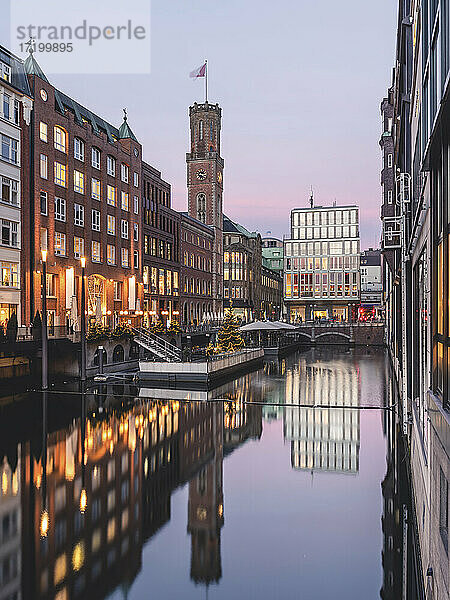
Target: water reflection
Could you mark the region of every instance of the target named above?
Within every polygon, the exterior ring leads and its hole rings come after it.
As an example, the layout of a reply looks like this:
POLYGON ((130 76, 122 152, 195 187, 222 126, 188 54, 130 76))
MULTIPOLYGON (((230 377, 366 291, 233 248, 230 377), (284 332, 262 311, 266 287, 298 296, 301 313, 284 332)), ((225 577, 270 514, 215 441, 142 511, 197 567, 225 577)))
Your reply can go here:
MULTIPOLYGON (((228 571, 223 566, 222 532, 232 535, 237 522, 235 510, 225 521, 227 492, 231 503, 239 489, 224 486, 224 462, 241 460, 243 444, 254 449, 264 446, 265 426, 279 426, 279 434, 265 447, 275 454, 282 434, 290 449, 290 466, 285 453, 279 455, 272 477, 259 467, 270 463, 271 455, 263 453, 244 476, 254 478, 257 502, 239 507, 240 513, 249 515, 261 501, 277 493, 277 506, 286 505, 286 543, 289 549, 288 529, 298 541, 300 533, 282 491, 284 485, 275 473, 295 469, 295 486, 305 496, 303 473, 334 473, 336 477, 324 477, 328 482, 347 474, 360 477, 361 409, 368 401, 361 374, 369 370, 385 406, 395 405, 395 389, 385 385, 379 371, 385 368, 384 356, 332 356, 325 351, 299 355, 264 365, 263 369, 209 392, 194 392, 140 389, 122 385, 102 385, 85 395, 69 394, 30 398, 29 404, 12 407, 10 414, 2 413, 0 459, 0 600, 95 598, 141 596, 136 590, 136 581, 144 578, 146 591, 160 598, 197 596, 186 591, 188 583, 223 592, 223 597, 241 597, 239 578, 251 577, 251 564, 229 566, 235 545, 227 538, 228 571), (175 497, 183 500, 185 531, 178 530, 175 537, 181 541, 187 532, 190 551, 183 565, 172 564, 173 576, 190 573, 176 593, 167 591, 150 576, 152 563, 144 560, 145 550, 173 523, 172 506, 175 497), (21 418, 24 410, 29 418, 21 418)), ((405 523, 402 516, 408 511, 407 485, 400 474, 402 448, 398 444, 398 428, 394 411, 379 412, 387 444, 386 475, 381 485, 383 512, 379 533, 383 532, 381 597, 387 600, 401 597, 405 523)), ((297 588, 302 579, 297 568, 290 571, 284 582, 297 588)), ((275 557, 272 577, 285 568, 275 557)), ((275 597, 269 590, 256 595, 261 598, 275 597)), ((250 552, 258 553, 257 532, 250 552)), ((239 544, 251 544, 253 540, 239 537, 239 544)), ((413 558, 406 556, 408 569, 413 569, 413 558)), ((264 524, 271 514, 261 509, 264 524)), ((305 505, 302 510, 315 514, 312 506, 305 505)), ((268 575, 260 572, 261 586, 268 575)))

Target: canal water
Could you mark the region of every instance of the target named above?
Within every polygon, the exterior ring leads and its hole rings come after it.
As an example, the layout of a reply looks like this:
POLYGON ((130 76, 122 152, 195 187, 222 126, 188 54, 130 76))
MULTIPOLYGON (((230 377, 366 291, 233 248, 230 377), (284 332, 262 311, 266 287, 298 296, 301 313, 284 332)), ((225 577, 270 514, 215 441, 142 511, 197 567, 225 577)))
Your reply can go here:
POLYGON ((88 389, 85 395, 69 388, 43 396, 29 396, 6 403, 0 408, 0 599, 16 600, 29 598, 65 600, 74 598, 259 599, 355 600, 416 598, 413 584, 414 560, 404 548, 413 548, 411 507, 398 432, 395 387, 385 353, 374 350, 313 349, 265 364, 260 370, 241 377, 210 392, 142 389, 121 382, 88 389))

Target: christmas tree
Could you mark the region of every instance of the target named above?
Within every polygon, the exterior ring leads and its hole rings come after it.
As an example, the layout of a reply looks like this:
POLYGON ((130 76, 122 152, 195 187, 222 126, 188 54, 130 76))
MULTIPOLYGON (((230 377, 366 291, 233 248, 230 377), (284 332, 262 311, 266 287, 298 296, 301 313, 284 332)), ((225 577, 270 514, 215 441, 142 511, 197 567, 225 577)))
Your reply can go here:
POLYGON ((218 333, 217 344, 221 351, 228 352, 232 352, 241 349, 244 345, 244 341, 239 331, 239 324, 237 319, 233 314, 231 306, 227 311, 225 315, 222 327, 218 333))

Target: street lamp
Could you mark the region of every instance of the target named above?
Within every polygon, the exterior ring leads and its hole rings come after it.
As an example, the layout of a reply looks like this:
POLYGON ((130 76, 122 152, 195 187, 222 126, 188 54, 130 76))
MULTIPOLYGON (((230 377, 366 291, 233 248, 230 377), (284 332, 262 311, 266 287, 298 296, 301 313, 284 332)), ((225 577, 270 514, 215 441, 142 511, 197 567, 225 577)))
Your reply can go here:
POLYGON ((47 270, 46 266, 47 256, 47 250, 42 250, 41 253, 43 269, 42 270, 41 282, 42 292, 42 390, 48 390, 48 341, 47 318, 47 299, 46 278, 47 270))
POLYGON ((81 380, 82 382, 86 381, 86 305, 85 274, 86 258, 81 256, 80 260, 82 272, 81 291, 81 380))

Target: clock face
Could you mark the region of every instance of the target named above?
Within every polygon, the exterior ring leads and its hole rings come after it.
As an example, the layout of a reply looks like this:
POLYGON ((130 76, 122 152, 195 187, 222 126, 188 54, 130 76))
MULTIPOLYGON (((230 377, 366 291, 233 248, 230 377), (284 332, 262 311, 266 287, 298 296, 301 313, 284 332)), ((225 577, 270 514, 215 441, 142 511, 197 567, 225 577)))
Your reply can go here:
POLYGON ((217 176, 217 179, 220 184, 222 181, 222 174, 220 171, 217 176))
POLYGON ((47 101, 48 96, 46 90, 42 89, 41 88, 40 93, 41 97, 43 101, 47 101))
POLYGON ((196 176, 198 180, 203 181, 206 179, 207 175, 206 171, 204 169, 200 169, 196 172, 196 176))

